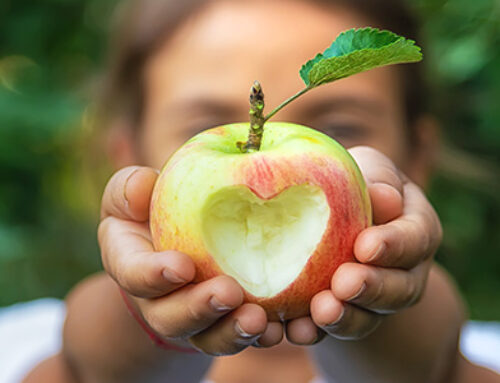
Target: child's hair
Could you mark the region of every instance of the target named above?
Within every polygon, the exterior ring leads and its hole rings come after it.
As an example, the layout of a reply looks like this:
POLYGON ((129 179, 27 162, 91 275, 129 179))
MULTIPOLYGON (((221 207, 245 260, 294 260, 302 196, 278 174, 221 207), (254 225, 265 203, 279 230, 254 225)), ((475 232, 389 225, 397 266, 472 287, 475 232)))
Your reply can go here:
MULTIPOLYGON (((128 0, 121 5, 117 12, 110 44, 110 53, 107 71, 105 78, 101 109, 104 113, 104 120, 118 116, 127 120, 131 126, 140 126, 143 104, 143 84, 142 73, 145 62, 152 53, 176 28, 187 17, 207 5, 211 0, 128 0)), ((368 18, 373 26, 390 30, 396 33, 415 40, 421 45, 416 17, 404 0, 313 0, 317 3, 325 6, 340 5, 353 10, 368 18)), ((411 125, 426 109, 427 90, 423 79, 421 64, 408 64, 400 67, 402 73, 401 78, 404 95, 404 106, 411 137, 411 125)))

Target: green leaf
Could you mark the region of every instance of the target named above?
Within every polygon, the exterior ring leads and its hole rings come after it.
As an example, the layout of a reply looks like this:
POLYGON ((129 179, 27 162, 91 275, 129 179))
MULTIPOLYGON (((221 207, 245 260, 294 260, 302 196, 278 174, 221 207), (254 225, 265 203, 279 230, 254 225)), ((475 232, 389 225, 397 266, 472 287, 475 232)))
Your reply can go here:
POLYGON ((313 87, 343 78, 377 67, 392 64, 417 62, 422 59, 421 49, 412 41, 389 31, 369 27, 360 29, 351 29, 341 33, 329 48, 304 64, 300 71, 300 76, 308 87, 313 87))

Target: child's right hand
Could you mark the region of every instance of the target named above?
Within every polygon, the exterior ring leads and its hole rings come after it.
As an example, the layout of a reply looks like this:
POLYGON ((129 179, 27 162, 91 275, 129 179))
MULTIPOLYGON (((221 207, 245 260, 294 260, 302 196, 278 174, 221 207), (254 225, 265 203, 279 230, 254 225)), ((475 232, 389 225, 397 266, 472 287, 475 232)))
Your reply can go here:
POLYGON ((239 284, 229 276, 220 276, 198 284, 190 283, 195 275, 195 266, 188 256, 177 251, 155 252, 152 245, 148 222, 150 200, 154 184, 158 174, 154 169, 143 167, 128 167, 116 172, 107 185, 102 199, 101 218, 98 234, 104 268, 120 287, 128 293, 136 308, 143 318, 156 333, 167 340, 176 343, 187 341, 196 348, 210 355, 225 355, 237 353, 250 345, 269 347, 280 342, 283 335, 283 328, 280 322, 267 322, 266 313, 260 306, 253 304, 243 304, 243 291, 239 284))

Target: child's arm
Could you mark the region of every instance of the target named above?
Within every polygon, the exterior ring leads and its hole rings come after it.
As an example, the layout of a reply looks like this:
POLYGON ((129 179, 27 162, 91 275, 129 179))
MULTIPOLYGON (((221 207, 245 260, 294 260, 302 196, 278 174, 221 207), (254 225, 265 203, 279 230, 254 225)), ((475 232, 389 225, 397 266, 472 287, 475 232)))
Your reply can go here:
POLYGON ((64 341, 62 351, 57 355, 45 361, 29 374, 23 383, 89 383, 166 382, 173 381, 200 382, 211 364, 211 357, 202 353, 181 353, 174 351, 168 351, 156 347, 128 312, 124 304, 114 281, 105 274, 99 274, 84 280, 71 292, 67 299, 67 317, 64 328, 64 341))
POLYGON ((331 336, 313 348, 315 358, 327 376, 345 383, 364 381, 368 375, 372 383, 382 382, 387 383, 397 382, 414 383, 453 383, 451 376, 457 367, 455 361, 458 355, 458 342, 460 331, 464 318, 464 310, 461 300, 452 283, 443 270, 435 266, 431 270, 426 291, 418 304, 410 308, 388 316, 382 320, 381 324, 371 335, 359 340, 341 340, 331 336))
MULTIPOLYGON (((252 304, 243 304, 243 292, 235 280, 224 275, 202 283, 188 284, 194 278, 194 265, 189 257, 174 251, 159 253, 153 251, 148 226, 149 203, 157 173, 151 168, 130 167, 117 172, 108 183, 102 200, 102 218, 99 230, 99 240, 104 267, 115 281, 104 275, 92 277, 78 285, 67 299, 67 318, 65 323, 63 353, 50 362, 52 367, 64 366, 64 370, 80 383, 151 382, 180 381, 198 382, 208 369, 212 356, 237 353, 259 340, 261 346, 269 346, 279 343, 282 338, 282 325, 277 323, 268 323, 264 310, 259 306, 252 304), (155 346, 128 311, 119 292, 118 285, 124 290, 137 315, 165 342, 188 351, 168 350, 155 346), (202 351, 193 354, 194 347, 202 351)), ((47 365, 42 365, 34 373, 47 371, 47 365)))
POLYGON ((23 379, 22 383, 79 383, 69 368, 67 361, 65 359, 63 354, 59 353, 45 360, 37 366, 23 379))
POLYGON ((460 330, 465 318, 465 310, 461 299, 451 280, 444 270, 436 265, 431 269, 426 290, 420 302, 414 306, 384 319, 375 332, 363 339, 355 341, 340 340, 329 336, 312 349, 314 357, 326 375, 335 381, 346 383, 367 381, 368 375, 370 383, 414 383, 500 383, 500 375, 485 368, 474 365, 465 359, 459 352, 459 340, 460 330))
MULTIPOLYGON (((476 374, 489 372, 473 367, 460 357, 458 346, 460 330, 465 318, 465 312, 461 298, 452 281, 443 270, 433 264, 432 258, 441 240, 441 229, 438 217, 420 189, 402 174, 389 159, 372 149, 359 147, 350 150, 368 182, 374 213, 374 226, 361 233, 355 243, 355 255, 359 263, 343 264, 332 278, 331 289, 318 294, 311 303, 312 321, 330 335, 317 348, 315 353, 322 366, 335 380, 347 383, 363 381, 378 382, 424 382, 435 383, 465 382, 463 370, 476 374)), ((303 330, 307 325, 302 321, 303 330)))

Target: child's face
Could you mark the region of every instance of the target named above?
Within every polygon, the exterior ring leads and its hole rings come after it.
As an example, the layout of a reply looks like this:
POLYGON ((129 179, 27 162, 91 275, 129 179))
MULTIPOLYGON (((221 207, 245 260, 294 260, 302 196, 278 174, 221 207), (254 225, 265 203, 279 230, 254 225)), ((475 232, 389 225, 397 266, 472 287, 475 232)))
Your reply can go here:
MULTIPOLYGON (((145 106, 139 152, 147 165, 159 168, 180 145, 199 131, 221 124, 248 120, 248 97, 250 87, 254 80, 259 80, 263 87, 267 112, 304 86, 298 74, 301 65, 328 46, 342 30, 374 24, 353 11, 341 8, 326 8, 304 1, 245 1, 223 0, 214 2, 184 23, 149 60, 145 69, 145 106)), ((371 146, 388 155, 399 166, 405 170, 408 153, 403 105, 397 69, 393 67, 377 69, 315 89, 278 113, 273 119, 299 123, 321 130, 348 147, 361 144, 371 146)))

